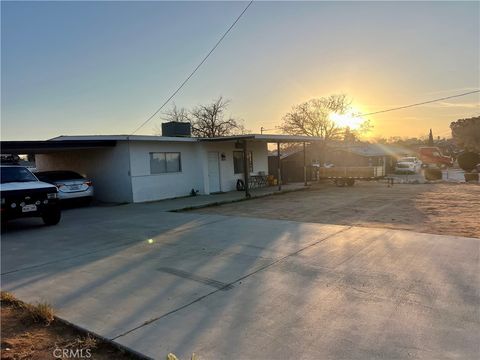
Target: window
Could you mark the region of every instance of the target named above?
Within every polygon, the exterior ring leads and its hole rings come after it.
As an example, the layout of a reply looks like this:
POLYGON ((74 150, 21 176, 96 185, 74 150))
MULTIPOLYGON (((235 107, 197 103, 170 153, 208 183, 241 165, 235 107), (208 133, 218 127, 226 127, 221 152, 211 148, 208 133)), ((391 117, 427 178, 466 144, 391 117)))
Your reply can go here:
POLYGON ((33 182, 38 180, 28 169, 24 167, 16 166, 9 167, 3 166, 0 173, 1 177, 1 183, 20 182, 33 182))
POLYGON ((181 157, 179 152, 156 152, 154 153, 150 153, 150 173, 153 174, 172 173, 181 172, 181 157))
MULTIPOLYGON (((234 174, 243 174, 244 172, 243 151, 234 151, 233 153, 234 169, 234 174)), ((253 172, 253 153, 250 151, 248 154, 249 172, 253 172)))

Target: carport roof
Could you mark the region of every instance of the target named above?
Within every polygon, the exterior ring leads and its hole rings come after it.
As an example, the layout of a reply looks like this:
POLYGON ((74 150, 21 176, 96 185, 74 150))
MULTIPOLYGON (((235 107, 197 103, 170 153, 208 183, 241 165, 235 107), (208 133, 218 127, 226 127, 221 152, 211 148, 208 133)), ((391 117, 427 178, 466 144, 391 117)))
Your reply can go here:
POLYGON ((1 141, 1 152, 5 154, 13 153, 14 154, 41 153, 55 152, 73 150, 95 149, 98 148, 112 147, 116 145, 116 140, 100 140, 76 140, 54 141, 46 140, 48 141, 1 141))

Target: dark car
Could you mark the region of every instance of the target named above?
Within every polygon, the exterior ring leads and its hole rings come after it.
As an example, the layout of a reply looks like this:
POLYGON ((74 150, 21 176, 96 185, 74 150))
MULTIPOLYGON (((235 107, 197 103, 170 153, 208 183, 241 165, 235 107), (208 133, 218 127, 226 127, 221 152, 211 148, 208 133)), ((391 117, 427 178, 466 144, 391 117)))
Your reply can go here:
POLYGON ((10 165, 6 166, 2 165, 0 169, 1 185, 0 183, 1 201, 1 217, 2 223, 12 219, 24 217, 41 217, 46 225, 55 225, 60 221, 61 213, 58 197, 58 191, 56 187, 52 185, 38 180, 26 167, 10 165))

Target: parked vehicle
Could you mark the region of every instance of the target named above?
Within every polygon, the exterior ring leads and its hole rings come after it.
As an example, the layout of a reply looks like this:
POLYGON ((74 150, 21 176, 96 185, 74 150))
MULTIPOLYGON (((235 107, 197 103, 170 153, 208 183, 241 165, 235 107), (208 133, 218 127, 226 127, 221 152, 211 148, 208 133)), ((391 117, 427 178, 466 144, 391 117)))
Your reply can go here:
POLYGON ((419 156, 422 162, 426 165, 436 165, 439 167, 451 167, 453 164, 453 159, 450 157, 442 154, 441 150, 437 147, 419 147, 419 156))
POLYGON ((420 171, 422 166, 422 163, 418 158, 414 157, 406 157, 398 159, 398 160, 395 167, 395 173, 409 173, 411 174, 416 173, 420 171))
POLYGON ((0 186, 1 200, 1 213, 2 223, 12 219, 24 217, 41 217, 46 225, 56 225, 60 220, 61 216, 61 212, 58 200, 58 191, 56 187, 44 182, 39 181, 37 177, 25 167, 13 165, 1 165, 1 182, 0 186))
POLYGON ((93 184, 92 181, 77 173, 72 171, 63 170, 61 171, 45 171, 37 172, 36 176, 42 181, 55 185, 58 190, 58 195, 60 200, 67 200, 76 199, 81 200, 87 203, 91 202, 94 192, 93 184))
POLYGON ((376 180, 385 177, 385 174, 383 166, 364 166, 362 167, 319 167, 318 169, 319 179, 327 179, 331 180, 338 186, 353 186, 356 180, 376 180))

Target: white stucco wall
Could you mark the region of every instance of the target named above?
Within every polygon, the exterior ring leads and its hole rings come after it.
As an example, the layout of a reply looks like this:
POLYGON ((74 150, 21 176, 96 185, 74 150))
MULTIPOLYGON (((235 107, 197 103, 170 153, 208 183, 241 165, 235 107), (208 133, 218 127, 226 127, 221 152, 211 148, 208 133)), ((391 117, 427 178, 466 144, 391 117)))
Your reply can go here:
MULTIPOLYGON (((213 151, 225 154, 225 160, 220 160, 220 191, 224 192, 235 190, 237 179, 243 179, 243 174, 234 174, 233 153, 236 149, 233 142, 223 142, 209 143, 205 142, 193 143, 131 141, 130 147, 133 201, 137 203, 190 195, 191 189, 198 190, 199 194, 209 194, 208 167, 207 153, 213 151), (178 173, 150 174, 150 152, 181 152, 182 171, 178 173)), ((263 142, 251 142, 248 149, 253 152, 253 175, 261 171, 268 173, 268 153, 267 144, 263 142)))
POLYGON ((133 199, 134 202, 144 202, 189 195, 192 189, 198 190, 200 194, 204 193, 203 169, 202 165, 206 160, 203 152, 199 143, 195 142, 166 142, 144 141, 131 141, 130 146, 131 168, 133 199), (176 173, 150 174, 150 152, 181 152, 181 172, 176 173))
MULTIPOLYGON (((238 179, 243 179, 243 174, 234 174, 233 151, 243 151, 235 148, 234 142, 215 142, 209 143, 205 142, 203 144, 205 152, 212 151, 216 151, 220 154, 225 153, 225 160, 220 160, 220 177, 221 191, 224 192, 236 190, 236 184, 238 179)), ((253 172, 250 174, 257 174, 262 171, 268 174, 268 154, 267 143, 263 142, 249 142, 247 146, 247 151, 252 151, 253 159, 253 172)), ((208 187, 208 163, 204 162, 204 172, 206 175, 206 183, 208 187)))
MULTIPOLYGON (((116 147, 94 150, 82 150, 36 155, 36 165, 39 171, 50 170, 71 170, 79 172, 94 181, 95 197, 99 200, 109 202, 141 202, 152 201, 189 195, 192 189, 201 194, 209 194, 208 163, 208 151, 218 152, 221 159, 221 153, 225 154, 225 159, 219 160, 220 180, 220 191, 224 192, 235 190, 237 179, 243 179, 243 174, 234 174, 233 152, 240 150, 235 148, 234 142, 153 141, 118 141, 116 147), (181 152, 181 173, 150 174, 150 152, 181 152)), ((262 171, 268 174, 268 151, 266 142, 248 142, 248 150, 253 152, 253 174, 257 174, 262 171)))
POLYGON ((35 159, 36 167, 38 171, 56 170, 70 170, 75 171, 85 176, 93 181, 94 190, 96 199, 106 202, 132 202, 133 200, 129 173, 128 150, 128 146, 126 142, 118 142, 116 146, 108 148, 85 150, 75 150, 63 152, 43 154, 36 154, 35 159))

